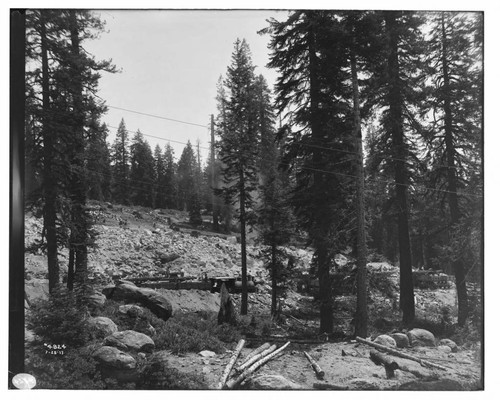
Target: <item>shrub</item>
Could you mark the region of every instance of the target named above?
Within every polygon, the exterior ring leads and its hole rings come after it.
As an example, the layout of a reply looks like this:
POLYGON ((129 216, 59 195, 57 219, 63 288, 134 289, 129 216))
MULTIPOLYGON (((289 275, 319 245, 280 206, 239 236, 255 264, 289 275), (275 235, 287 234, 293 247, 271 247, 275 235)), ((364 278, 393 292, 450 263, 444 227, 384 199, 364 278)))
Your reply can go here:
POLYGON ((97 362, 91 357, 89 349, 70 349, 66 351, 64 355, 47 355, 43 349, 37 348, 30 352, 27 357, 25 365, 25 371, 35 377, 37 381, 36 389, 105 389, 106 385, 102 380, 97 366, 97 362))
POLYGON ((33 303, 27 315, 27 327, 30 329, 45 342, 51 344, 64 345, 75 348, 83 345, 91 340, 93 333, 92 329, 84 322, 87 315, 87 310, 86 306, 78 302, 75 294, 64 289, 60 289, 53 292, 48 300, 39 300, 33 303))
POLYGON ((159 329, 153 339, 156 345, 156 349, 161 350, 170 350, 175 354, 180 354, 188 352, 198 352, 204 350, 210 350, 216 352, 220 352, 224 351, 224 346, 221 341, 214 337, 208 332, 202 332, 192 328, 181 325, 178 323, 168 320, 163 327, 159 329))

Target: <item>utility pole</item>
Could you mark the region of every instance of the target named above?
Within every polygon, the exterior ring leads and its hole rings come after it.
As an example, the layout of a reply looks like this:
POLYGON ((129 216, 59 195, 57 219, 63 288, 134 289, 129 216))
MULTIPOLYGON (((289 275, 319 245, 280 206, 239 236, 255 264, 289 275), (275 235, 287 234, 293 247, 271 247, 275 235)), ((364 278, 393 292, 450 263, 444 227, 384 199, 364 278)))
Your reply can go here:
POLYGON ((211 171, 212 177, 211 181, 212 189, 212 205, 213 225, 213 230, 219 232, 218 212, 218 208, 216 204, 216 200, 214 190, 216 188, 215 169, 215 144, 214 121, 214 116, 215 115, 211 114, 211 171))

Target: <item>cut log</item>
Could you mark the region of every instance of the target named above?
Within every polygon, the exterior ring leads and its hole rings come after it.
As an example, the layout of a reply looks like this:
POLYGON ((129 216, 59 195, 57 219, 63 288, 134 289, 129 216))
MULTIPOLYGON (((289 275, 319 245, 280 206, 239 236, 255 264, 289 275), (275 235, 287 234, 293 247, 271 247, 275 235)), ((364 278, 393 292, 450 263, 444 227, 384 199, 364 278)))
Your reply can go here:
POLYGON ((233 302, 229 293, 224 282, 221 287, 220 294, 220 307, 218 315, 218 324, 220 325, 224 323, 227 323, 231 325, 236 325, 237 320, 235 308, 233 302))
POLYGON ((244 359, 240 366, 247 362, 249 360, 256 355, 269 348, 270 347, 271 347, 270 343, 267 342, 255 349, 244 359))
POLYGON ((446 370, 446 368, 440 365, 429 362, 422 359, 402 352, 389 347, 378 344, 356 336, 356 340, 360 343, 368 345, 375 348, 397 356, 403 358, 418 362, 423 366, 427 367, 440 369, 442 370, 446 370))
POLYGON ((227 388, 231 389, 240 383, 249 376, 261 366, 283 351, 291 342, 287 342, 287 343, 275 351, 256 362, 247 369, 240 374, 236 379, 231 380, 226 384, 227 388))
POLYGON ((217 387, 218 389, 222 389, 223 388, 230 373, 240 353, 243 348, 245 343, 245 339, 241 339, 238 343, 238 344, 230 359, 229 363, 227 365, 219 382, 217 387))
POLYGON ((325 374, 325 373, 321 368, 317 362, 305 351, 304 350, 304 354, 311 364, 315 372, 318 379, 323 379, 325 374))
POLYGON ((272 346, 266 349, 265 349, 260 353, 255 355, 242 364, 236 368, 236 371, 240 373, 247 368, 253 364, 257 361, 263 358, 269 354, 276 350, 276 345, 272 345, 272 346))
POLYGON ((372 349, 370 352, 370 359, 377 365, 383 365, 385 369, 387 379, 395 377, 394 371, 400 368, 397 362, 393 359, 384 354, 381 353, 376 350, 372 349))

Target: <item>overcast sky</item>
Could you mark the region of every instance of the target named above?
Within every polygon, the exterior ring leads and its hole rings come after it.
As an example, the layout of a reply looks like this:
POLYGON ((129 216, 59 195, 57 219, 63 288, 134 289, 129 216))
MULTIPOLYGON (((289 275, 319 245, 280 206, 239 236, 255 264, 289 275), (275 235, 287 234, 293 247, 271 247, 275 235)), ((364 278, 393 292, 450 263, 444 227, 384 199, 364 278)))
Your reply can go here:
POLYGON ((98 59, 111 59, 122 72, 115 74, 104 73, 100 81, 99 96, 106 100, 109 110, 103 118, 110 128, 109 141, 114 140, 120 120, 124 118, 130 138, 139 128, 153 149, 157 143, 163 148, 169 139, 178 160, 185 145, 176 142, 186 143, 189 139, 194 146, 199 138, 202 156, 206 156, 210 138, 209 125, 211 113, 216 114, 216 84, 220 75, 225 76, 236 38, 246 39, 249 44, 257 74, 263 73, 271 88, 277 73, 264 67, 268 61, 268 35, 258 35, 257 31, 267 26, 266 19, 272 17, 281 20, 286 18, 287 12, 247 10, 230 11, 176 10, 151 11, 131 10, 97 11, 106 22, 106 32, 97 40, 87 41, 84 47, 98 59), (201 126, 190 125, 147 116, 117 109, 113 107, 135 111, 187 122, 201 126), (161 137, 163 141, 150 136, 161 137))

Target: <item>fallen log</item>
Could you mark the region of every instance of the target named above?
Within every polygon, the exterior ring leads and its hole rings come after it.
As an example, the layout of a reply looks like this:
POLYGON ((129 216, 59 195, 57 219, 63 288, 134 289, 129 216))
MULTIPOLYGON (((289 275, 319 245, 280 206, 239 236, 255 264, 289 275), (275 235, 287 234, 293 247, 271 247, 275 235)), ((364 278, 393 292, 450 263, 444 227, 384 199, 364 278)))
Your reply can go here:
POLYGON ((386 373, 386 379, 393 378, 395 375, 394 371, 400 368, 397 362, 393 359, 384 354, 381 353, 374 349, 370 351, 370 359, 377 365, 383 365, 385 369, 386 373))
POLYGON ((240 365, 240 366, 242 365, 252 358, 252 357, 271 347, 270 343, 267 342, 255 349, 244 359, 240 365))
POLYGON ((273 345, 268 348, 263 350, 262 352, 255 355, 243 363, 235 369, 238 373, 240 373, 245 369, 247 368, 260 359, 263 358, 269 354, 276 350, 276 345, 273 345))
POLYGON ((403 358, 418 362, 423 366, 432 368, 436 368, 442 370, 446 370, 446 367, 426 361, 422 359, 402 352, 389 347, 378 344, 356 336, 356 339, 359 343, 366 344, 377 349, 384 351, 397 356, 403 358))
POLYGON ((231 389, 233 388, 251 375, 255 371, 261 366, 283 351, 291 342, 287 342, 287 343, 278 349, 256 362, 247 369, 241 373, 238 377, 231 380, 226 384, 227 388, 231 389))
POLYGON ((305 351, 303 353, 311 364, 318 378, 319 379, 323 379, 325 374, 325 373, 321 368, 317 362, 305 351))
POLYGON ((301 339, 293 337, 287 336, 251 336, 247 335, 245 339, 249 342, 254 341, 260 341, 258 342, 266 341, 285 342, 290 341, 291 343, 302 344, 324 344, 327 342, 323 339, 301 339))
POLYGON ((241 339, 238 343, 238 344, 229 361, 217 386, 217 389, 221 389, 223 388, 232 369, 235 363, 238 356, 243 348, 245 343, 245 339, 241 339))

